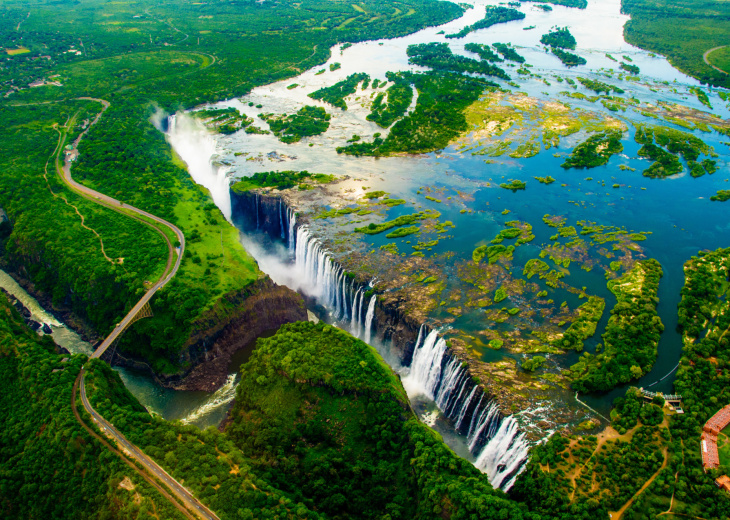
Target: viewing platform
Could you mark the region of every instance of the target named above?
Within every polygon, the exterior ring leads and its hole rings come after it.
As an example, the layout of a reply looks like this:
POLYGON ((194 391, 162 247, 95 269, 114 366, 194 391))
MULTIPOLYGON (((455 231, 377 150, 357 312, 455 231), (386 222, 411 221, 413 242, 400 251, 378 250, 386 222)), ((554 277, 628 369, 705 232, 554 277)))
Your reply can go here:
POLYGON ((649 401, 653 400, 654 397, 658 396, 662 397, 671 410, 679 414, 683 414, 684 412, 682 408, 682 396, 678 394, 664 394, 661 392, 652 392, 641 388, 640 390, 645 400, 649 401))

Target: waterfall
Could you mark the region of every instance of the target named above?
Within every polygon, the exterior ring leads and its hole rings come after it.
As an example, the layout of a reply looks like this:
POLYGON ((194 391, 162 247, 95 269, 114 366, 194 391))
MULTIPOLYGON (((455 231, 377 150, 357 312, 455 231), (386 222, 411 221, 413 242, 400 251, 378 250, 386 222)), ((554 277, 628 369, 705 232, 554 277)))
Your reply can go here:
POLYGON ((365 333, 364 340, 366 343, 370 343, 371 337, 372 321, 373 321, 376 299, 377 301, 376 295, 373 295, 370 300, 367 311, 365 323, 365 333))
POLYGON ((230 222, 231 216, 231 201, 226 168, 213 164, 213 158, 218 152, 216 141, 207 129, 197 120, 184 113, 178 113, 168 118, 167 138, 174 149, 186 164, 194 181, 208 189, 215 203, 230 222))
POLYGON ((286 237, 285 238, 284 223, 284 216, 282 206, 283 208, 283 202, 281 198, 279 200, 279 212, 280 230, 281 238, 283 241, 286 237))
POLYGON ((351 332, 354 336, 359 337, 360 333, 359 320, 358 298, 362 299, 362 288, 358 288, 356 292, 353 300, 351 325, 350 328, 351 332))
POLYGON ((258 230, 260 226, 259 216, 260 196, 257 192, 255 195, 256 216, 256 229, 258 230))
POLYGON ((508 491, 527 458, 529 446, 525 437, 519 430, 519 424, 513 416, 503 417, 496 402, 486 397, 472 380, 467 369, 457 357, 450 354, 445 340, 439 336, 438 331, 432 330, 424 339, 421 327, 408 374, 403 383, 419 390, 436 404, 443 413, 452 421, 459 432, 465 435, 469 449, 476 457, 475 465, 488 475, 492 485, 508 491))
MULTIPOLYGON (((421 325, 408 370, 402 381, 410 393, 420 393, 431 399, 464 437, 469 450, 475 458, 475 466, 488 475, 490 482, 496 487, 508 490, 523 467, 528 455, 529 445, 514 416, 503 416, 497 403, 484 393, 472 378, 467 365, 451 353, 445 339, 436 331, 421 325)), ((344 268, 336 263, 320 241, 312 235, 307 225, 297 224, 294 211, 287 207, 286 215, 288 227, 288 248, 293 259, 297 282, 302 290, 314 298, 328 310, 334 321, 354 335, 370 343, 377 300, 375 295, 371 296, 365 310, 365 296, 369 287, 357 283, 344 268)), ((259 204, 256 198, 257 220, 259 212, 259 204)), ((281 220, 281 230, 285 226, 281 220)))
POLYGON ((296 217, 294 212, 292 208, 287 208, 288 226, 288 246, 290 255, 293 256, 294 252, 295 244, 294 233, 296 222, 296 217))

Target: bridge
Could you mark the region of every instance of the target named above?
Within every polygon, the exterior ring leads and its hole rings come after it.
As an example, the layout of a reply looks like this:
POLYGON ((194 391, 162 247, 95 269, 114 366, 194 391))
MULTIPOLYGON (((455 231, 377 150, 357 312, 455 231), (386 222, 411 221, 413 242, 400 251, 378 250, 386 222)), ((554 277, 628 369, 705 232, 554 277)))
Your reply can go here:
MULTIPOLYGON (((69 119, 63 131, 59 131, 59 140, 54 154, 56 171, 65 185, 73 192, 93 202, 141 222, 160 234, 167 244, 169 254, 166 266, 157 282, 153 285, 114 328, 92 355, 92 359, 101 357, 131 325, 140 319, 153 316, 149 303, 152 297, 174 277, 180 266, 185 246, 185 237, 181 230, 172 224, 143 210, 134 207, 78 183, 71 177, 71 165, 78 153, 78 144, 92 126, 97 123, 110 104, 108 101, 92 98, 78 98, 101 103, 103 107, 97 116, 75 140, 66 154, 63 166, 60 159, 69 128, 73 128, 77 115, 69 119), (178 240, 174 246, 166 230, 178 240)), ((220 520, 217 516, 204 505, 186 488, 171 476, 159 465, 128 440, 109 422, 104 419, 92 406, 87 397, 85 385, 85 370, 83 367, 76 380, 72 394, 72 408, 77 419, 87 431, 143 477, 189 519, 220 520), (115 442, 120 449, 113 448, 84 423, 75 406, 77 388, 80 392, 81 403, 103 435, 115 442), (135 466, 127 457, 136 461, 135 466)))

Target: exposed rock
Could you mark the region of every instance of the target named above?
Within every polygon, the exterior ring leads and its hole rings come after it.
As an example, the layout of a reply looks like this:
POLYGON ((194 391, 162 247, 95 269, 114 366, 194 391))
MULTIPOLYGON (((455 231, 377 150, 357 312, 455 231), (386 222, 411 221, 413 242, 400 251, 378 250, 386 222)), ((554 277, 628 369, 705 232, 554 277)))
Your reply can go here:
MULTIPOLYGON (((307 320, 307 312, 302 298, 296 293, 285 287, 276 285, 270 278, 265 277, 236 292, 227 294, 211 309, 198 318, 193 324, 191 336, 182 351, 183 365, 191 368, 183 372, 172 375, 154 374, 159 383, 165 387, 185 390, 214 391, 225 383, 227 377, 232 356, 265 332, 278 329, 282 324, 307 320)), ((113 363, 148 371, 152 371, 144 361, 126 357, 124 353, 117 352, 113 363)))

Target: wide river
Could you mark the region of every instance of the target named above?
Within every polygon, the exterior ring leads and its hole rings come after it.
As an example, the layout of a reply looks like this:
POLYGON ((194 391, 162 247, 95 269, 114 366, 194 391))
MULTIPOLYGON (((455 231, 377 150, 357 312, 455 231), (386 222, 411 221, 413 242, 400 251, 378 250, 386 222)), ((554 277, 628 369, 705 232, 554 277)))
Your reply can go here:
MULTIPOLYGON (((646 104, 676 104, 729 118, 728 106, 715 92, 704 87, 713 108, 702 105, 690 88, 701 87, 697 81, 677 71, 664 59, 625 43, 622 29, 628 18, 620 13, 620 0, 590 0, 585 11, 557 6, 545 11, 528 2, 519 6, 526 18, 476 31, 459 40, 444 37, 484 17, 485 6, 499 3, 477 0, 461 19, 398 39, 363 42, 346 48, 334 47, 330 61, 293 78, 254 89, 248 96, 219 103, 217 107, 233 107, 255 120, 256 127, 269 128, 258 113, 292 113, 305 105, 323 106, 332 117, 328 132, 293 144, 283 144, 272 135, 251 135, 241 132, 226 136, 210 133, 182 113, 168 136, 173 147, 186 162, 194 179, 209 189, 225 216, 230 217, 229 181, 263 171, 294 170, 348 175, 375 190, 384 190, 414 206, 437 210, 455 225, 450 239, 440 241, 433 254, 454 253, 456 259, 468 260, 476 245, 487 243, 510 219, 531 223, 536 239, 515 251, 514 265, 521 266, 540 252, 556 231, 542 223, 543 214, 560 215, 572 226, 582 219, 646 234, 648 238, 640 243, 644 257, 658 259, 664 271, 659 290, 659 314, 665 326, 655 367, 634 385, 670 393, 681 350, 680 336, 676 333, 678 300, 684 280, 682 265, 700 250, 730 245, 730 222, 726 205, 708 200, 719 189, 728 189, 728 139, 715 132, 692 131, 661 121, 662 125, 691 132, 715 149, 718 172, 695 179, 686 173, 660 180, 640 175, 651 163, 637 156, 639 145, 634 142, 635 123, 657 124, 661 122, 632 110, 612 112, 598 102, 566 96, 568 79, 586 77, 622 87, 626 99, 633 97, 646 104), (411 44, 447 41, 454 53, 476 58, 464 50, 465 43, 511 43, 531 66, 531 75, 518 75, 516 68, 503 65, 520 89, 498 81, 503 87, 541 101, 556 100, 587 112, 611 116, 626 124, 622 154, 614 156, 606 166, 585 170, 565 170, 559 166, 575 145, 587 137, 584 131, 561 139, 559 145, 529 158, 474 155, 460 143, 435 154, 373 159, 338 155, 334 149, 355 134, 368 142, 376 132, 387 132, 365 119, 373 89, 350 96, 346 112, 307 97, 309 93, 362 71, 383 81, 388 71, 426 70, 408 64, 406 49, 411 44), (539 43, 540 37, 554 27, 568 27, 578 43, 574 52, 588 60, 586 65, 568 69, 539 43), (640 81, 618 76, 620 60, 640 67, 640 81), (511 178, 527 181, 528 189, 514 193, 497 187, 511 178), (438 203, 424 198, 421 187, 428 187, 446 202, 445 196, 454 195, 454 203, 438 203), (538 183, 533 177, 550 175, 557 180, 550 185, 538 183), (342 64, 338 70, 329 70, 333 63, 342 64)), ((180 419, 202 427, 219 423, 235 393, 235 365, 226 385, 214 394, 161 390, 145 375, 119 370, 128 388, 151 410, 170 420, 180 419)), ((607 290, 602 270, 587 272, 572 268, 565 282, 606 299, 606 310, 596 335, 586 342, 586 351, 594 351, 616 298, 607 290)), ((423 419, 439 428, 456 451, 469 458, 470 454, 433 409, 412 391, 423 419)), ((581 400, 605 416, 613 399, 626 391, 624 386, 599 397, 581 396, 581 400)), ((87 351, 89 347, 50 318, 57 341, 71 350, 87 351)), ((280 266, 259 256, 261 267, 277 281, 294 284, 280 266)), ((465 314, 451 325, 469 331, 486 327, 476 313, 465 314)), ((557 402, 579 406, 568 389, 555 392, 554 403, 535 404, 537 409, 549 410, 557 402)), ((557 372, 575 362, 577 354, 550 357, 549 370, 557 372)), ((483 360, 522 359, 520 354, 481 349, 483 360)), ((555 300, 578 304, 574 295, 556 294, 555 300)), ((374 249, 389 241, 377 235, 368 242, 374 249)), ((408 250, 407 238, 395 241, 402 252, 408 250)), ((581 87, 576 90, 590 97, 594 93, 581 87)), ((388 217, 411 211, 394 209, 388 217)), ((0 276, 0 286, 12 284, 0 276)))

